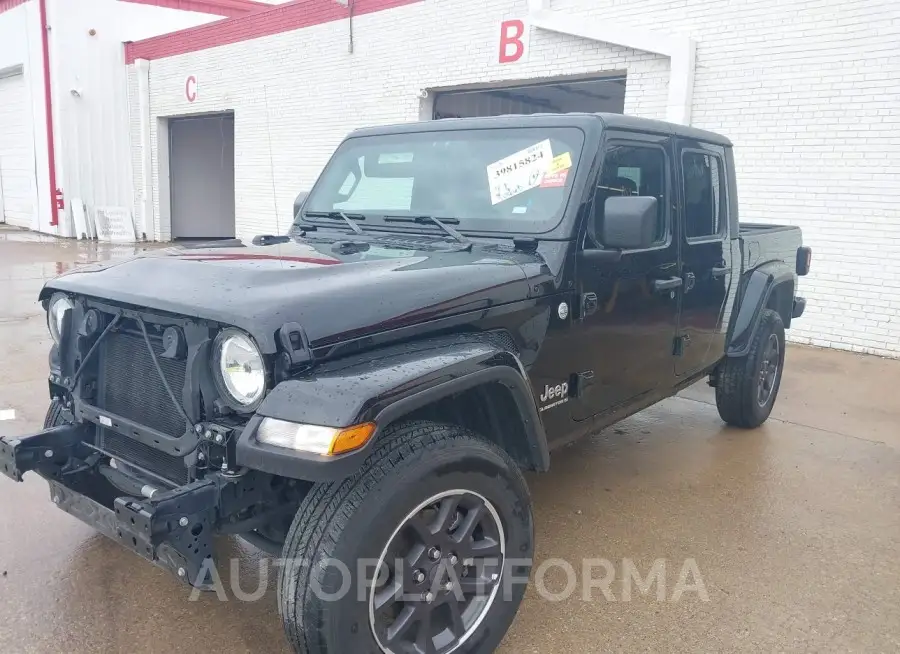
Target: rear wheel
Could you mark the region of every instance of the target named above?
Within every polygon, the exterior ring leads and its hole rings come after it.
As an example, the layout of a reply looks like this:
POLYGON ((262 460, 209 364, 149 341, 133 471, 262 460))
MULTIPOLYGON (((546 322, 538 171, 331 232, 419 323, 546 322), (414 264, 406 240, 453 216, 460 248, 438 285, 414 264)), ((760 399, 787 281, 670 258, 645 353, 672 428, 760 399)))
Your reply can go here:
POLYGON ((284 547, 279 598, 286 634, 295 651, 304 654, 437 654, 493 652, 509 627, 525 592, 533 549, 532 512, 526 484, 516 465, 497 447, 458 427, 427 422, 410 422, 387 431, 358 474, 344 481, 314 487, 299 509, 284 547))
POLYGON ((744 357, 726 358, 721 364, 716 385, 716 403, 721 418, 730 425, 747 428, 754 428, 762 424, 769 416, 774 406, 780 386, 785 357, 785 329, 780 315, 775 310, 765 309, 749 351, 744 357))

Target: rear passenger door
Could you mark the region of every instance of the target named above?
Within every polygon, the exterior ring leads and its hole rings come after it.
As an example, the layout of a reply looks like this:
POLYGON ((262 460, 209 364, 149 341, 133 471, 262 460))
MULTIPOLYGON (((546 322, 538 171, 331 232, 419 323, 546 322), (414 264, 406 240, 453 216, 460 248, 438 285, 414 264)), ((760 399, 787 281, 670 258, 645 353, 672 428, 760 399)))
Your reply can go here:
POLYGON ((721 146, 679 139, 676 146, 679 199, 679 227, 681 243, 683 284, 680 294, 679 328, 676 343, 675 371, 678 376, 687 376, 712 366, 720 359, 724 351, 726 326, 723 315, 732 279, 732 258, 728 211, 726 156, 721 146))

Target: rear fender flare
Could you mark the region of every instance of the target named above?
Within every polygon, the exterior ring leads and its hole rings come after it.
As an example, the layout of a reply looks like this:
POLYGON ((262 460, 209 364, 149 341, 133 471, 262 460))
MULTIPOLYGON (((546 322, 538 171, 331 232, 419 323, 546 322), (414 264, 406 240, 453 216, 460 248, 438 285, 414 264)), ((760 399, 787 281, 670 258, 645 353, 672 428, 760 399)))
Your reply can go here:
MULTIPOLYGON (((792 302, 796 280, 796 273, 781 261, 766 263, 744 274, 741 284, 739 304, 730 322, 726 353, 730 357, 741 357, 747 354, 760 323, 762 314, 774 292, 785 293, 792 302)), ((785 324, 787 328, 790 323, 790 308, 788 308, 788 315, 785 324)))

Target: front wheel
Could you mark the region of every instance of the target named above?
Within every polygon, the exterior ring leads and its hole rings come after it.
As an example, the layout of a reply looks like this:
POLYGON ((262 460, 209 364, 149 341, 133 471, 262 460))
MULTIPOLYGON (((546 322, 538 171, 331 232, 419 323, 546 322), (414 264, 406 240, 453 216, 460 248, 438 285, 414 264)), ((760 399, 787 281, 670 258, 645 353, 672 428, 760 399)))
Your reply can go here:
POLYGON ((55 399, 51 401, 45 416, 44 427, 45 429, 65 424, 66 420, 64 414, 65 408, 59 400, 55 399))
POLYGON ((784 364, 785 348, 785 329, 780 315, 774 310, 766 309, 760 319, 760 323, 748 353, 742 357, 723 359, 716 384, 716 403, 721 418, 730 425, 746 428, 754 428, 762 424, 769 416, 774 406, 780 386, 784 364))
POLYGON ((401 424, 387 431, 358 474, 346 480, 314 487, 300 506, 284 547, 279 599, 288 641, 299 654, 437 654, 493 652, 511 624, 527 586, 533 552, 533 519, 526 483, 514 462, 498 447, 459 427, 420 421, 401 424))

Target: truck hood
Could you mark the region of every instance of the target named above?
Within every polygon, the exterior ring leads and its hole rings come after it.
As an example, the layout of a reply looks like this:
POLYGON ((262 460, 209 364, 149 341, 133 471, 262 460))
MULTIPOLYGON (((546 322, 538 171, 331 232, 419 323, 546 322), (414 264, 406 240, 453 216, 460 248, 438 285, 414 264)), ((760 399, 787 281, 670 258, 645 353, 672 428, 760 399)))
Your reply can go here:
POLYGON ((383 247, 373 241, 364 253, 338 247, 332 242, 296 240, 275 245, 255 246, 247 244, 200 249, 176 247, 146 252, 134 258, 77 268, 45 284, 41 299, 57 290, 122 304, 221 322, 250 332, 265 353, 275 352, 275 333, 284 323, 295 322, 303 326, 313 347, 325 345, 452 315, 526 299, 530 289, 523 266, 533 269, 540 256, 476 245, 471 252, 383 247))

